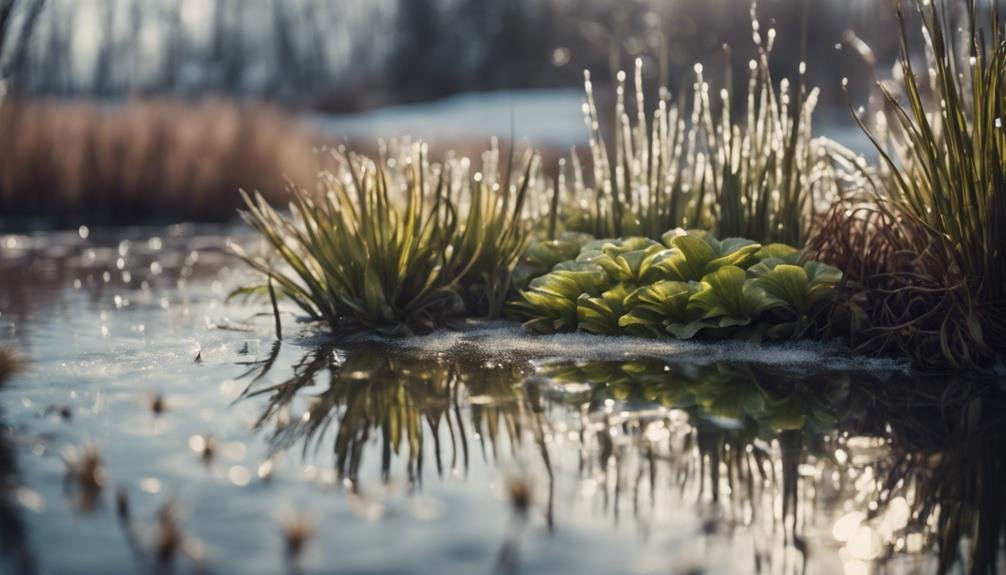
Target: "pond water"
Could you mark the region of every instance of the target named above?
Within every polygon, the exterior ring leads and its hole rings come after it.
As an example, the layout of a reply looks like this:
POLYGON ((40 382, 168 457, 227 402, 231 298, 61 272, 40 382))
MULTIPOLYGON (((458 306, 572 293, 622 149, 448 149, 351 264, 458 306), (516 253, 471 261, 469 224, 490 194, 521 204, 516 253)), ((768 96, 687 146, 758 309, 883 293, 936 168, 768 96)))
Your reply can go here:
POLYGON ((227 293, 249 276, 225 248, 227 240, 251 243, 240 230, 178 226, 0 237, 0 347, 14 348, 27 364, 0 392, 0 572, 83 573, 159 572, 274 573, 278 572, 399 573, 889 573, 986 571, 1006 566, 1001 544, 1006 503, 1006 412, 1001 381, 912 378, 898 362, 852 359, 824 346, 764 347, 567 336, 530 337, 509 324, 466 322, 439 333, 401 341, 367 337, 337 342, 285 312, 285 340, 273 338, 273 318, 260 303, 225 301, 227 293))

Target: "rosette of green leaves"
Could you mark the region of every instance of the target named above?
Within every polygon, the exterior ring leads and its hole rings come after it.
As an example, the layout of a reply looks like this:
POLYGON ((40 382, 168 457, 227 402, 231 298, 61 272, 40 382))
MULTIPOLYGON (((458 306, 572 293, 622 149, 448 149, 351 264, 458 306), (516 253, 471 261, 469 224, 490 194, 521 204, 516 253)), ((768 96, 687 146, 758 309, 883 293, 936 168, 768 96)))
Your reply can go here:
POLYGON ((697 309, 689 307, 689 301, 700 289, 698 282, 685 282, 665 280, 635 290, 626 299, 626 312, 619 321, 619 325, 631 333, 644 334, 660 337, 669 333, 680 339, 689 339, 703 326, 700 322, 701 314, 697 309))
POLYGON ((550 333, 575 330, 578 325, 577 303, 581 295, 598 296, 608 288, 607 276, 603 269, 596 265, 585 262, 565 262, 556 266, 552 272, 531 281, 528 289, 520 292, 520 298, 510 304, 510 310, 513 315, 526 320, 524 326, 540 333, 550 333))
POLYGON ((699 281, 707 275, 724 266, 732 266, 745 269, 758 262, 757 253, 763 249, 761 245, 751 240, 740 238, 728 238, 721 241, 704 231, 692 230, 682 234, 679 230, 672 230, 663 235, 664 244, 673 249, 652 263, 653 274, 662 274, 668 279, 680 281, 699 281))
POLYGON ((594 239, 591 235, 583 233, 566 231, 557 238, 550 240, 535 241, 530 244, 514 273, 514 284, 517 289, 525 289, 532 280, 545 274, 552 270, 556 265, 565 261, 576 260, 583 246, 594 239))
POLYGON ((692 312, 699 316, 695 323, 701 327, 722 328, 741 327, 749 325, 758 313, 773 306, 775 302, 753 280, 749 280, 744 270, 734 265, 724 265, 703 277, 699 290, 689 301, 688 306, 692 312))
POLYGON ((631 284, 621 283, 603 293, 598 297, 592 297, 587 294, 581 294, 577 302, 578 328, 594 334, 615 335, 622 331, 620 320, 626 312, 626 304, 628 296, 635 291, 635 286, 631 284))
POLYGON ((816 305, 831 298, 835 292, 835 287, 841 279, 842 273, 836 268, 820 262, 812 261, 802 265, 778 264, 770 268, 766 266, 751 270, 758 275, 754 281, 776 304, 785 307, 802 317, 808 315, 816 305))

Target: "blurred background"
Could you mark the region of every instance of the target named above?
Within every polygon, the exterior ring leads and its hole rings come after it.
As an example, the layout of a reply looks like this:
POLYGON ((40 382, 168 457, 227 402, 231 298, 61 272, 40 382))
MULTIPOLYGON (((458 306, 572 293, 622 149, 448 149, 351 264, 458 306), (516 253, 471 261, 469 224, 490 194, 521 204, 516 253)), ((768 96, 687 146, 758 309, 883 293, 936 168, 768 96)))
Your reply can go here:
MULTIPOLYGON (((715 90, 726 86, 742 93, 754 48, 749 0, 0 0, 0 69, 4 95, 0 110, 0 227, 46 227, 96 223, 229 219, 238 202, 237 187, 260 189, 278 198, 286 178, 308 186, 318 166, 313 147, 342 142, 373 150, 376 139, 408 134, 431 141, 436 151, 451 148, 475 152, 493 135, 563 152, 587 142, 581 114, 583 69, 591 69, 601 94, 602 113, 610 107, 610 85, 615 72, 642 58, 649 101, 664 84, 676 95, 692 86, 694 63, 701 62, 715 90)), ((822 90, 817 122, 823 132, 849 137, 851 119, 839 86, 849 76, 852 101, 865 104, 872 85, 870 57, 888 70, 897 53, 894 11, 890 0, 762 0, 757 7, 762 32, 777 30, 771 66, 775 78, 795 78, 801 61, 807 64, 807 83, 822 90)))

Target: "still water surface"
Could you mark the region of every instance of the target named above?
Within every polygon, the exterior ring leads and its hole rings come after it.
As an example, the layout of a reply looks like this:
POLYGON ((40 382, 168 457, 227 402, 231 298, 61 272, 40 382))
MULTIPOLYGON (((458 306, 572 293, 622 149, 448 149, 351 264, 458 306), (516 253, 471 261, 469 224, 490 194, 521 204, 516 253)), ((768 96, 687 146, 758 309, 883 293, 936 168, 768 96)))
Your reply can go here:
POLYGON ((273 339, 271 317, 259 303, 225 302, 227 293, 248 277, 225 247, 230 229, 179 227, 0 237, 0 342, 28 360, 27 367, 0 391, 0 573, 212 572, 217 573, 833 573, 983 571, 1006 566, 1001 544, 1006 476, 1003 385, 998 381, 911 378, 896 362, 850 360, 832 348, 669 343, 579 336, 529 337, 509 325, 466 323, 444 332, 399 342, 367 338, 336 342, 285 314, 286 340, 273 339), (291 536, 307 532, 302 550, 290 552, 291 536))

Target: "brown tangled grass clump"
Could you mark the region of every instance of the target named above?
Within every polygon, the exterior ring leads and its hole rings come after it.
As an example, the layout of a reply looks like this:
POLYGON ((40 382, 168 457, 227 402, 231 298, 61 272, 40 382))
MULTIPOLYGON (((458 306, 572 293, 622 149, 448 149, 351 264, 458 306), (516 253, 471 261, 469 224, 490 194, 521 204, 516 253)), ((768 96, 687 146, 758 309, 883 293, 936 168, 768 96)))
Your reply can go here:
POLYGON ((881 164, 867 176, 873 190, 862 205, 856 203, 860 198, 841 201, 822 221, 809 246, 817 257, 845 270, 849 298, 833 325, 847 332, 850 341, 863 353, 894 353, 913 358, 917 366, 940 369, 986 369, 1006 351, 1006 239, 1002 226, 1006 216, 1006 70, 1006 37, 997 3, 990 3, 987 15, 981 14, 973 0, 967 3, 967 25, 955 33, 938 3, 915 2, 927 39, 926 70, 913 64, 903 10, 898 9, 902 54, 898 67, 898 82, 877 84, 890 130, 871 130, 857 113, 856 118, 879 152, 881 164))

